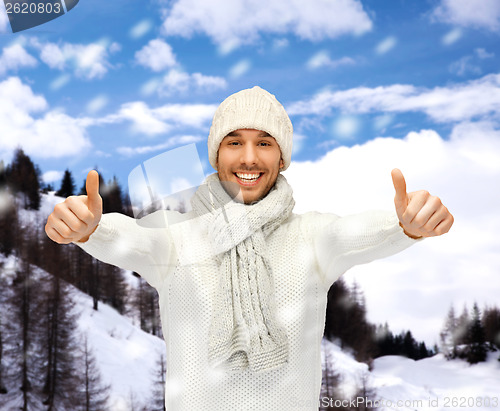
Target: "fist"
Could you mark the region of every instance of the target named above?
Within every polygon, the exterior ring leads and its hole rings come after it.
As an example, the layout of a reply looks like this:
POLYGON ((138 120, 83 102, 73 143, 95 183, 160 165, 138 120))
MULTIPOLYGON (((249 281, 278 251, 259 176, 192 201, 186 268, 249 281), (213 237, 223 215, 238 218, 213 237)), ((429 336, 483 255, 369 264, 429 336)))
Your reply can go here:
POLYGON ((67 244, 74 241, 83 242, 87 241, 89 237, 95 230, 102 216, 102 199, 99 193, 99 175, 95 170, 91 170, 87 175, 86 184, 87 195, 73 196, 68 197, 65 201, 56 205, 53 212, 49 216, 45 227, 45 231, 48 237, 59 244, 67 244))
POLYGON ((399 169, 395 169, 391 172, 394 187, 396 192, 394 201, 397 214, 401 225, 406 234, 412 238, 416 238, 438 236, 447 233, 454 222, 454 218, 438 197, 430 195, 429 192, 423 190, 409 193, 406 192, 406 183, 402 173, 399 169))

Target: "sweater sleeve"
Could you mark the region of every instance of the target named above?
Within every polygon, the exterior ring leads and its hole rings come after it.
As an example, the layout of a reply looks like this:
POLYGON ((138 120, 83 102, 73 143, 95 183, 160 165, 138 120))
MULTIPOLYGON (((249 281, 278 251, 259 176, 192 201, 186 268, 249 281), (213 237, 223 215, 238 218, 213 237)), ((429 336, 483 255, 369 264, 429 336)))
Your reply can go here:
POLYGON ((363 213, 341 217, 334 215, 321 215, 317 232, 313 240, 317 261, 327 290, 342 274, 355 265, 367 263, 376 259, 383 258, 397 253, 407 248, 422 239, 413 239, 407 236, 399 224, 399 220, 395 212, 385 211, 369 211, 363 213))
POLYGON ((129 270, 139 273, 149 284, 158 289, 161 285, 165 277, 175 264, 175 248, 169 233, 165 211, 158 211, 139 220, 117 213, 104 214, 97 228, 86 242, 73 242, 78 246, 98 260, 129 270))

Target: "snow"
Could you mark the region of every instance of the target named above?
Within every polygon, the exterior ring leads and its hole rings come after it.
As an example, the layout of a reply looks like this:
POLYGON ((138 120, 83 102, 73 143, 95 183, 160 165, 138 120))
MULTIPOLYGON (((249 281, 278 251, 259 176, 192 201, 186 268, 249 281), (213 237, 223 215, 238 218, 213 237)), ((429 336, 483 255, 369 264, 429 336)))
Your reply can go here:
MULTIPOLYGON (((389 356, 379 358, 374 361, 374 368, 372 373, 373 385, 376 389, 379 397, 396 402, 402 400, 423 400, 423 406, 417 409, 422 410, 483 410, 487 408, 500 408, 500 371, 499 352, 489 353, 487 362, 471 365, 461 360, 446 360, 442 354, 438 354, 430 358, 416 361, 403 357, 389 356), (485 402, 488 397, 491 401, 491 405, 486 407, 485 402), (478 401, 482 400, 482 404, 478 401)), ((398 408, 404 410, 416 409, 414 407, 398 408)))
MULTIPOLYGON (((163 340, 143 331, 134 325, 132 320, 119 314, 115 309, 99 301, 98 311, 93 310, 93 299, 70 284, 70 297, 75 304, 75 308, 78 315, 77 326, 82 337, 81 344, 83 348, 83 337, 87 335, 89 348, 97 363, 101 376, 103 385, 110 385, 110 409, 114 411, 129 411, 137 408, 138 404, 143 405, 150 401, 153 394, 154 379, 158 377, 158 359, 162 353, 164 357, 165 345, 163 340)), ((4 264, 1 272, 3 279, 12 279, 15 274, 15 270, 19 263, 16 258, 12 255, 7 258, 0 253, 0 264, 4 264)), ((43 269, 33 267, 33 276, 42 277, 49 275, 43 269)))
POLYGON ((355 386, 361 385, 363 375, 368 375, 368 385, 376 391, 375 397, 378 402, 380 411, 398 410, 405 411, 415 410, 424 411, 479 411, 500 409, 500 364, 499 360, 500 352, 489 353, 487 361, 473 365, 461 360, 448 360, 441 354, 417 361, 399 356, 386 356, 378 358, 373 361, 373 369, 369 372, 366 364, 359 363, 348 353, 342 351, 339 346, 323 339, 323 348, 331 357, 334 370, 341 375, 341 388, 346 398, 353 399, 351 394, 355 392, 355 386))
POLYGON ((133 324, 131 320, 121 315, 115 310, 107 305, 100 302, 98 311, 93 310, 91 298, 75 289, 73 297, 81 311, 78 325, 81 332, 87 335, 89 344, 100 368, 104 384, 111 384, 111 396, 110 401, 111 409, 115 411, 127 411, 132 408, 130 402, 132 397, 140 404, 146 403, 152 396, 153 379, 157 374, 157 360, 165 350, 164 342, 159 338, 142 331, 133 324))

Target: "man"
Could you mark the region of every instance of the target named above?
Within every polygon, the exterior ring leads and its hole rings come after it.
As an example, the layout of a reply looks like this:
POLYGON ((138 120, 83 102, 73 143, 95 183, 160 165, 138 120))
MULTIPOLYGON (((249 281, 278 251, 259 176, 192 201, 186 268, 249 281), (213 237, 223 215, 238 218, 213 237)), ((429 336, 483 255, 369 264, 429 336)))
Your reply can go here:
POLYGON ((115 213, 102 215, 102 202, 98 193, 98 174, 92 170, 87 177, 87 196, 71 197, 56 206, 46 225, 47 236, 59 243, 74 242, 98 259, 139 273, 158 290, 167 354, 166 403, 168 410, 317 410, 321 381, 320 345, 324 328, 328 288, 350 267, 399 252, 423 237, 435 236, 447 232, 453 223, 453 218, 441 201, 424 191, 407 193, 403 176, 399 170, 393 170, 396 212, 369 212, 346 217, 312 212, 301 215, 294 214, 292 190, 280 172, 290 166, 293 128, 288 115, 273 95, 257 86, 231 95, 219 106, 214 116, 208 140, 209 161, 218 172, 209 176, 192 198, 192 210, 184 215, 173 211, 158 211, 138 220, 115 213))

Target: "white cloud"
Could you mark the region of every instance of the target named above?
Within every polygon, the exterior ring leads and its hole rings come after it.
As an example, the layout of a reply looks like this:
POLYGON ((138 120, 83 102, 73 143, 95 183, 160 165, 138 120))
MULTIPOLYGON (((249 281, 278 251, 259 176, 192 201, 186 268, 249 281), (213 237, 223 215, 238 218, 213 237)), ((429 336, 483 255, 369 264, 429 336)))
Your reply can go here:
POLYGON ((461 29, 459 28, 454 28, 443 36, 442 41, 443 44, 447 46, 453 44, 461 38, 463 33, 461 29))
POLYGON ((176 58, 170 45, 161 39, 153 39, 145 46, 140 50, 135 53, 135 58, 138 64, 157 72, 176 65, 176 58))
POLYGON ((482 73, 481 69, 478 65, 474 64, 474 56, 465 56, 457 61, 452 63, 449 68, 450 72, 458 75, 463 76, 469 74, 473 74, 478 75, 482 73))
POLYGON ((86 45, 82 44, 41 42, 37 39, 33 38, 30 43, 40 50, 40 59, 50 67, 54 69, 63 70, 70 68, 74 69, 74 73, 77 77, 90 80, 97 78, 102 78, 112 66, 108 60, 110 54, 120 51, 121 47, 118 43, 113 43, 109 44, 109 41, 104 40, 86 45))
POLYGON ((355 60, 349 57, 344 57, 334 60, 331 59, 328 52, 324 50, 318 52, 310 58, 306 64, 309 69, 317 69, 323 67, 332 68, 336 68, 340 66, 347 65, 355 65, 355 60))
POLYGON ((397 43, 397 39, 393 36, 389 36, 383 40, 376 46, 375 50, 377 54, 384 54, 394 48, 397 43))
POLYGON ((38 157, 51 158, 81 154, 82 151, 90 147, 90 142, 86 134, 85 127, 79 120, 73 118, 58 110, 49 110, 48 104, 43 96, 34 94, 31 88, 16 77, 11 77, 0 83, 0 120, 2 137, 0 141, 0 151, 8 152, 20 146, 28 153, 38 157))
POLYGON ((0 57, 0 76, 4 75, 8 71, 14 71, 20 68, 25 67, 33 67, 37 65, 37 61, 34 57, 27 53, 23 46, 19 44, 14 44, 4 48, 0 57))
POLYGON ((129 34, 131 38, 136 39, 143 37, 146 34, 152 29, 153 25, 151 21, 146 19, 142 20, 133 26, 130 30, 129 34))
POLYGON ((485 59, 492 58, 496 55, 493 53, 489 53, 483 48, 477 48, 473 51, 475 51, 475 54, 481 59, 485 59))
POLYGON ((428 239, 395 256, 354 268, 345 275, 350 282, 355 278, 365 292, 370 321, 381 323, 388 321, 393 330, 398 332, 413 323, 412 332, 417 339, 424 339, 432 345, 437 340, 441 325, 451 303, 460 309, 466 301, 470 307, 475 299, 480 305, 497 303, 500 290, 498 279, 500 268, 500 241, 498 235, 500 228, 500 191, 496 189, 500 180, 500 130, 492 123, 462 123, 455 127, 449 139, 444 139, 431 129, 409 133, 405 139, 379 138, 356 146, 334 148, 318 161, 294 162, 284 174, 294 189, 294 197, 297 203, 295 211, 299 213, 311 210, 347 215, 373 209, 393 210, 394 190, 390 174, 392 168, 400 168, 405 175, 408 192, 424 189, 439 196, 455 217, 455 223, 449 233, 439 238, 428 239))
POLYGON ((236 63, 230 68, 229 73, 229 77, 233 79, 239 78, 245 74, 250 70, 251 66, 251 62, 247 59, 243 59, 236 63))
POLYGON ((155 110, 150 110, 146 103, 142 102, 134 102, 132 103, 127 103, 122 106, 118 115, 120 118, 130 120, 133 124, 133 130, 139 133, 143 133, 147 135, 155 135, 164 133, 172 127, 160 119, 155 110))
POLYGON ((170 70, 162 79, 153 79, 143 86, 143 92, 147 95, 156 91, 160 96, 167 96, 176 93, 186 94, 188 92, 211 92, 219 89, 223 89, 227 87, 227 83, 224 78, 216 76, 207 76, 200 73, 194 73, 190 74, 174 68, 170 70))
POLYGON ((461 0, 441 0, 440 4, 432 11, 432 18, 435 20, 465 27, 484 28, 493 31, 500 31, 500 2, 497 0, 483 0, 479 1, 461 0))
POLYGON ((240 40, 235 38, 229 38, 231 39, 226 39, 219 43, 218 48, 218 54, 224 56, 229 54, 240 46, 240 40))
POLYGON ((375 117, 373 125, 374 129, 378 131, 384 132, 385 129, 392 123, 394 119, 394 115, 388 114, 384 114, 379 116, 375 117))
POLYGON ((42 176, 42 180, 46 183, 52 183, 58 181, 59 181, 63 178, 64 172, 61 171, 52 170, 45 172, 42 176))
POLYGON ((350 115, 343 115, 334 121, 333 126, 332 133, 334 138, 338 138, 344 140, 348 140, 354 138, 359 130, 361 125, 358 117, 350 115))
POLYGON ((178 70, 172 69, 163 79, 162 87, 160 89, 162 94, 169 94, 174 91, 179 91, 184 92, 188 90, 190 79, 190 75, 187 73, 178 70))
POLYGON ((200 73, 192 73, 191 78, 194 83, 196 88, 204 90, 211 91, 218 89, 222 89, 227 87, 227 83, 225 79, 221 77, 215 76, 210 76, 204 75, 200 73))
POLYGON ((273 40, 273 49, 276 50, 287 48, 289 45, 289 40, 286 38, 279 38, 273 40))
POLYGON ((58 90, 68 84, 71 78, 72 77, 68 74, 62 74, 54 79, 50 84, 50 88, 53 90, 58 90))
POLYGON ((58 69, 62 71, 65 67, 67 57, 65 56, 63 51, 57 44, 53 43, 49 43, 42 46, 41 51, 40 57, 49 67, 58 69))
POLYGON ((476 48, 473 55, 468 55, 463 57, 457 61, 452 63, 449 68, 450 72, 451 72, 460 76, 464 76, 470 74, 478 75, 482 73, 480 65, 482 60, 494 57, 494 53, 488 53, 485 49, 481 48, 476 48))
POLYGON ((293 134, 292 154, 293 155, 295 155, 301 151, 303 147, 304 142, 308 139, 307 138, 304 134, 295 132, 293 134))
POLYGON ((478 79, 445 87, 436 87, 432 89, 420 88, 410 85, 397 84, 388 86, 381 86, 373 88, 361 87, 340 91, 321 91, 310 99, 293 103, 286 108, 290 115, 306 114, 327 115, 331 114, 332 109, 339 109, 345 113, 396 112, 423 112, 436 122, 459 122, 469 120, 477 117, 484 118, 500 118, 500 74, 490 74, 478 79))
POLYGON ((197 128, 201 128, 206 127, 208 122, 212 120, 214 114, 217 106, 206 104, 169 104, 155 108, 150 108, 145 102, 139 101, 122 104, 118 112, 98 119, 87 119, 85 125, 97 125, 113 123, 120 123, 126 121, 132 122, 132 127, 133 131, 144 134, 146 136, 154 136, 168 132, 176 127, 185 126, 197 128))
POLYGON ((300 38, 315 41, 335 38, 341 35, 350 34, 359 35, 372 29, 372 23, 360 2, 356 0, 326 1, 322 0, 309 0, 306 6, 302 0, 269 0, 264 3, 260 0, 249 0, 228 2, 223 0, 215 0, 203 2, 195 0, 178 0, 173 2, 172 6, 164 11, 166 17, 162 28, 165 35, 178 35, 189 38, 195 34, 204 34, 211 38, 216 44, 221 45, 229 41, 234 41, 240 44, 251 44, 258 40, 263 33, 270 33, 282 36, 291 32, 300 38))
POLYGON ((105 95, 101 94, 92 99, 87 105, 86 108, 89 113, 95 113, 101 110, 109 103, 109 98, 105 95))
POLYGON ((187 135, 178 136, 172 137, 167 140, 163 143, 155 145, 151 145, 136 147, 128 147, 124 146, 117 148, 117 152, 123 155, 128 156, 132 156, 140 154, 145 154, 149 153, 163 150, 171 148, 175 146, 180 145, 195 143, 203 140, 205 138, 198 136, 187 135))
POLYGON ((1 2, 0 7, 0 33, 7 32, 9 28, 9 22, 7 14, 5 9, 4 2, 1 2))
POLYGON ((157 77, 150 79, 140 87, 140 93, 144 96, 149 96, 156 92, 159 92, 162 83, 162 79, 157 77))

